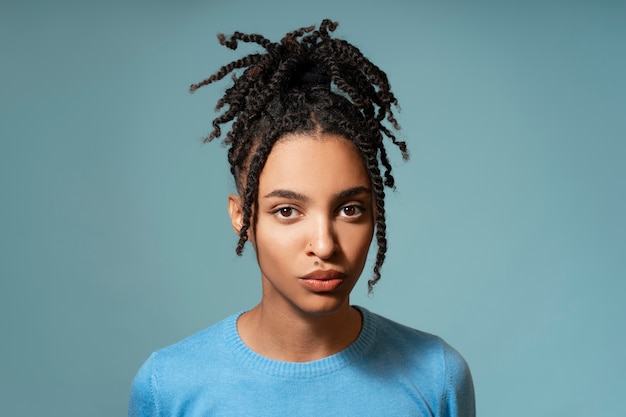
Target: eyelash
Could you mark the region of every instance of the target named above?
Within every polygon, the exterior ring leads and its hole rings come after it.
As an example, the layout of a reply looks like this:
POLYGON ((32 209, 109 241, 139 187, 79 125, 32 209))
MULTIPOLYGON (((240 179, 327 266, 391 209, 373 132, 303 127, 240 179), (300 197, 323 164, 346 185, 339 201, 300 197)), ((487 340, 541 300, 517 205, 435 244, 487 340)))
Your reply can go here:
MULTIPOLYGON (((361 216, 366 210, 364 206, 356 204, 351 204, 340 207, 337 213, 340 217, 344 217, 350 219, 357 218, 361 216), (348 209, 353 209, 354 213, 350 215, 344 212, 348 209)), ((282 206, 272 211, 271 213, 279 218, 283 220, 290 220, 295 218, 294 214, 300 213, 295 207, 289 206, 282 206), (287 216, 282 215, 286 212, 288 212, 287 216)))
POLYGON ((291 216, 292 215, 286 217, 280 214, 288 210, 291 214, 292 214, 299 211, 295 208, 290 206, 282 206, 272 211, 272 213, 281 219, 285 220, 289 220, 295 218, 291 216))
POLYGON ((354 209, 355 213, 351 215, 345 214, 345 217, 350 218, 354 218, 358 217, 363 214, 366 210, 364 206, 355 204, 351 204, 349 205, 343 206, 339 209, 339 213, 340 215, 344 214, 346 209, 354 209))

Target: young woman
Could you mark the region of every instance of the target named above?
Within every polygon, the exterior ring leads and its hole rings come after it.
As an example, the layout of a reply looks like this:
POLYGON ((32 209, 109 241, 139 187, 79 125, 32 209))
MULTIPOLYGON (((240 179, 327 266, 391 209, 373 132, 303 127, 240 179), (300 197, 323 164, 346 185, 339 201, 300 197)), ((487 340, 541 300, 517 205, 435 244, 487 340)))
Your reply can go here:
POLYGON ((191 91, 219 80, 236 70, 243 70, 216 106, 227 109, 214 122, 208 141, 221 136, 221 125, 234 122, 224 141, 229 145, 228 157, 238 193, 227 198, 233 229, 239 237, 238 255, 249 240, 256 254, 262 278, 262 295, 260 303, 174 345, 153 353, 133 381, 128 416, 447 416, 470 417, 475 415, 473 386, 469 370, 461 356, 440 338, 403 326, 349 303, 350 293, 363 270, 370 245, 375 235, 378 250, 369 289, 378 282, 386 250, 384 187, 395 186, 382 137, 387 137, 408 158, 405 142, 398 141, 392 131, 399 129, 391 108, 396 103, 385 74, 348 42, 330 37, 337 24, 325 19, 318 28, 306 27, 288 34, 277 44, 261 36, 236 33, 229 39, 220 34, 220 43, 236 50, 238 41, 258 43, 266 52, 252 54, 226 65, 206 80, 191 86, 191 91))

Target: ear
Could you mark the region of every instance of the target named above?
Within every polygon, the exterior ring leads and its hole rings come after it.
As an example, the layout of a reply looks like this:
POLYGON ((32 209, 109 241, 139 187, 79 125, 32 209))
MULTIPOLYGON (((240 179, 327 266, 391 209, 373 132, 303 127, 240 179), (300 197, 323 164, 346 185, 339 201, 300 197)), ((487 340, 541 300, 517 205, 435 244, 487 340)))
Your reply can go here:
POLYGON ((239 196, 234 194, 230 194, 228 198, 228 212, 231 219, 231 223, 234 231, 239 236, 243 223, 242 199, 239 196))

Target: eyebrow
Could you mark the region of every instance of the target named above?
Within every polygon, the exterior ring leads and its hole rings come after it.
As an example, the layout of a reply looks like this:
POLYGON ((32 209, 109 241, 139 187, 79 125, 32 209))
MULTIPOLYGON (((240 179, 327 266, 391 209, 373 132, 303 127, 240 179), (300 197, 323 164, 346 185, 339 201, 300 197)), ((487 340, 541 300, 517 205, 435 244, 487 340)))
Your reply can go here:
POLYGON ((271 192, 263 197, 266 198, 276 197, 306 202, 310 199, 304 195, 290 190, 279 189, 271 192))
POLYGON ((337 194, 336 197, 338 199, 343 199, 352 197, 356 195, 363 194, 371 194, 371 190, 367 187, 363 186, 356 186, 343 191, 337 194))
MULTIPOLYGON (((303 202, 308 202, 309 198, 303 194, 290 190, 278 189, 271 192, 264 196, 264 198, 269 198, 276 197, 300 201, 303 202)), ((336 194, 335 197, 337 200, 349 198, 361 194, 371 194, 371 190, 367 187, 363 186, 357 186, 342 191, 336 194)))

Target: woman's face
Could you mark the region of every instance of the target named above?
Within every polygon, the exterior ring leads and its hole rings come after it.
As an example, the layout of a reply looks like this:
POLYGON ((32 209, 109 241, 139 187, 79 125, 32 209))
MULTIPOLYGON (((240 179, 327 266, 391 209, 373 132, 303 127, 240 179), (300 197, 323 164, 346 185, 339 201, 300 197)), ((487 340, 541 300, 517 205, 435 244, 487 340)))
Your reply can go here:
MULTIPOLYGON (((368 175, 362 160, 353 145, 340 136, 323 134, 319 136, 292 134, 283 138, 276 143, 268 158, 259 180, 258 205, 255 209, 257 217, 256 227, 250 238, 255 249, 262 275, 263 303, 270 303, 274 307, 295 309, 302 313, 313 314, 331 313, 349 306, 349 295, 364 267, 374 228, 374 203, 368 175)), ((236 232, 241 222, 240 200, 231 196, 229 207, 236 232)))

